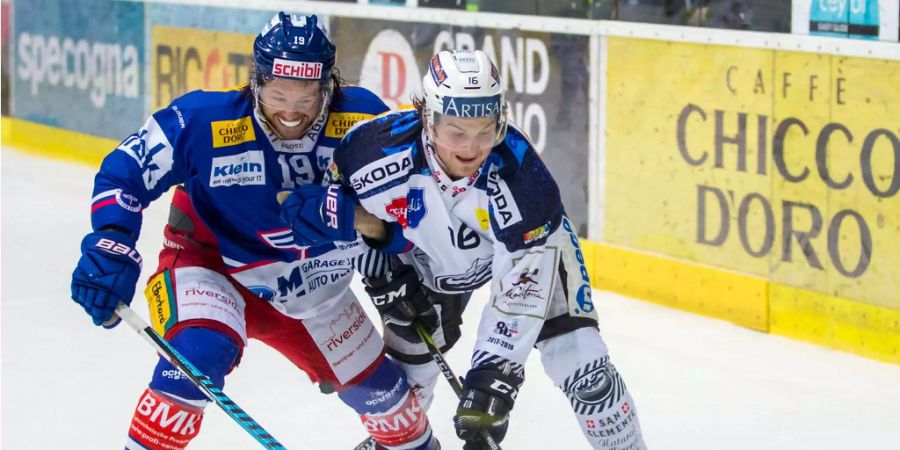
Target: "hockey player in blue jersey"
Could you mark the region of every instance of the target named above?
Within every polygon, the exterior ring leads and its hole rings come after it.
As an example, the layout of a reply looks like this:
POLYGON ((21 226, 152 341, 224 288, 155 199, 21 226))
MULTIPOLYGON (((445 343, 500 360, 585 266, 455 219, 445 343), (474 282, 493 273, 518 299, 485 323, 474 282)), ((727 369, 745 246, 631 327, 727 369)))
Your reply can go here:
MULTIPOLYGON (((113 311, 118 301, 130 303, 142 263, 134 245, 141 229, 141 211, 172 186, 184 184, 175 191, 158 270, 148 283, 146 292, 153 328, 221 388, 228 373, 237 365, 250 337, 279 351, 325 390, 337 390, 339 398, 358 413, 366 430, 378 444, 390 449, 437 449, 430 427, 402 372, 384 354, 384 342, 349 288, 355 258, 364 250, 359 242, 305 246, 294 241, 290 227, 282 219, 276 193, 322 182, 334 148, 351 123, 387 111, 383 102, 366 89, 342 86, 333 69, 336 51, 316 17, 278 14, 263 28, 253 45, 254 68, 249 85, 221 91, 194 91, 152 115, 145 125, 105 158, 95 181, 91 232, 82 241, 82 255, 73 274, 72 298, 85 309, 96 325, 115 326, 113 311)), ((183 449, 199 431, 207 398, 168 362, 161 358, 133 414, 126 448, 183 449)))
POLYGON ((483 309, 469 371, 464 378, 464 391, 454 419, 457 435, 466 442, 465 449, 484 448, 480 435, 483 429, 502 441, 516 396, 524 380, 524 364, 533 346, 539 349, 545 371, 569 399, 578 423, 591 446, 598 449, 635 450, 645 449, 633 399, 611 361, 599 331, 585 263, 573 225, 566 216, 555 181, 523 132, 508 123, 503 86, 494 65, 482 51, 442 51, 433 57, 414 110, 397 112, 364 123, 349 131, 335 151, 332 175, 340 185, 305 188, 290 198, 294 205, 285 212, 300 240, 354 240, 353 208, 355 202, 386 223, 379 231, 363 233, 368 244, 399 255, 389 277, 366 279, 367 289, 383 318, 388 353, 399 361, 427 409, 440 371, 412 328, 415 323, 425 324, 443 350, 448 350, 460 336, 460 318, 473 290, 490 282, 490 302, 483 309))

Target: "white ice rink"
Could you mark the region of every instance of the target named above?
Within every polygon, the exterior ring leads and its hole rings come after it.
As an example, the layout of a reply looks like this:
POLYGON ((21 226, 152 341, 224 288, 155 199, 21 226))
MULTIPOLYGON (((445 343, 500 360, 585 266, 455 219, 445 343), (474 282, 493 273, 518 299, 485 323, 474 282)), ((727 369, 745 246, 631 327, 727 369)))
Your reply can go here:
MULTIPOLYGON (((772 449, 900 449, 900 366, 885 364, 608 293, 594 293, 600 312, 601 330, 636 401, 649 449, 747 450, 772 449)), ((2 449, 122 449, 132 411, 157 359, 152 349, 125 325, 112 330, 98 329, 69 297, 70 276, 79 254, 80 239, 89 229, 89 202, 94 171, 88 168, 2 150, 2 356, 2 449)), ((252 341, 240 366, 228 379, 224 391, 290 449, 350 449, 365 436, 357 417, 334 396, 322 396, 306 377, 265 345, 252 341)), ((581 449, 587 447, 562 395, 547 381, 536 353, 527 366, 528 377, 514 410, 504 449, 581 449)), ((215 406, 210 406, 194 449, 257 448, 255 442, 215 406)), ((144 258, 144 277, 154 269, 167 210, 167 196, 146 212, 139 249, 144 258)), ((446 450, 462 447, 453 433, 451 418, 457 401, 442 379, 429 417, 446 450)), ((482 291, 467 311, 463 337, 449 356, 453 368, 461 374, 467 369, 472 333, 487 292, 482 291)), ((140 297, 132 305, 146 318, 146 303, 140 297)))

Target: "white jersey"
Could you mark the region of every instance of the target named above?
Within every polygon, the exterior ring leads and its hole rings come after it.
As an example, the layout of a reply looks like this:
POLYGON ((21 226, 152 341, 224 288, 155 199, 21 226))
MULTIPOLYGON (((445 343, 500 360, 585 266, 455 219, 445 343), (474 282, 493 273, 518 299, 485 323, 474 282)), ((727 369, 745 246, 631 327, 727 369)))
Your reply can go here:
POLYGON ((473 357, 473 366, 508 361, 521 366, 537 341, 584 326, 596 326, 596 315, 590 296, 590 284, 574 228, 565 216, 557 185, 530 143, 518 129, 510 127, 504 142, 494 147, 480 171, 471 177, 454 181, 446 177, 437 163, 415 110, 390 114, 365 123, 350 131, 335 151, 332 174, 355 193, 366 210, 391 224, 385 249, 399 253, 402 261, 415 267, 427 286, 436 291, 451 293, 471 291, 486 283, 491 282, 491 298, 482 315, 473 357))

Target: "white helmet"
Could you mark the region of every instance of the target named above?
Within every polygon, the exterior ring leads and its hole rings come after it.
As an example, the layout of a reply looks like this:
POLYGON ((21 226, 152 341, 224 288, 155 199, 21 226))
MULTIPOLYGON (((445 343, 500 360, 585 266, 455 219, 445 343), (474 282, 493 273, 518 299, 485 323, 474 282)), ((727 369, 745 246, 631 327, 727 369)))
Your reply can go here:
POLYGON ((439 114, 461 117, 480 117, 497 116, 497 134, 494 145, 503 141, 507 126, 507 110, 504 90, 496 67, 483 51, 479 50, 445 50, 434 55, 430 62, 429 73, 424 76, 422 85, 425 108, 425 117, 429 128, 435 124, 439 114))

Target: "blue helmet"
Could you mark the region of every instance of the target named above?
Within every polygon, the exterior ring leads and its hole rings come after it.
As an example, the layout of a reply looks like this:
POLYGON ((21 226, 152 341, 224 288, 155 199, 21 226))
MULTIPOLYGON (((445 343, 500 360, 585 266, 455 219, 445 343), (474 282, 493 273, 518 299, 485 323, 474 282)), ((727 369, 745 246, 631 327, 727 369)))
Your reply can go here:
POLYGON ((320 27, 317 16, 288 15, 279 11, 265 26, 254 41, 253 54, 257 82, 268 78, 275 77, 328 81, 335 61, 336 49, 328 38, 324 29, 320 27))

